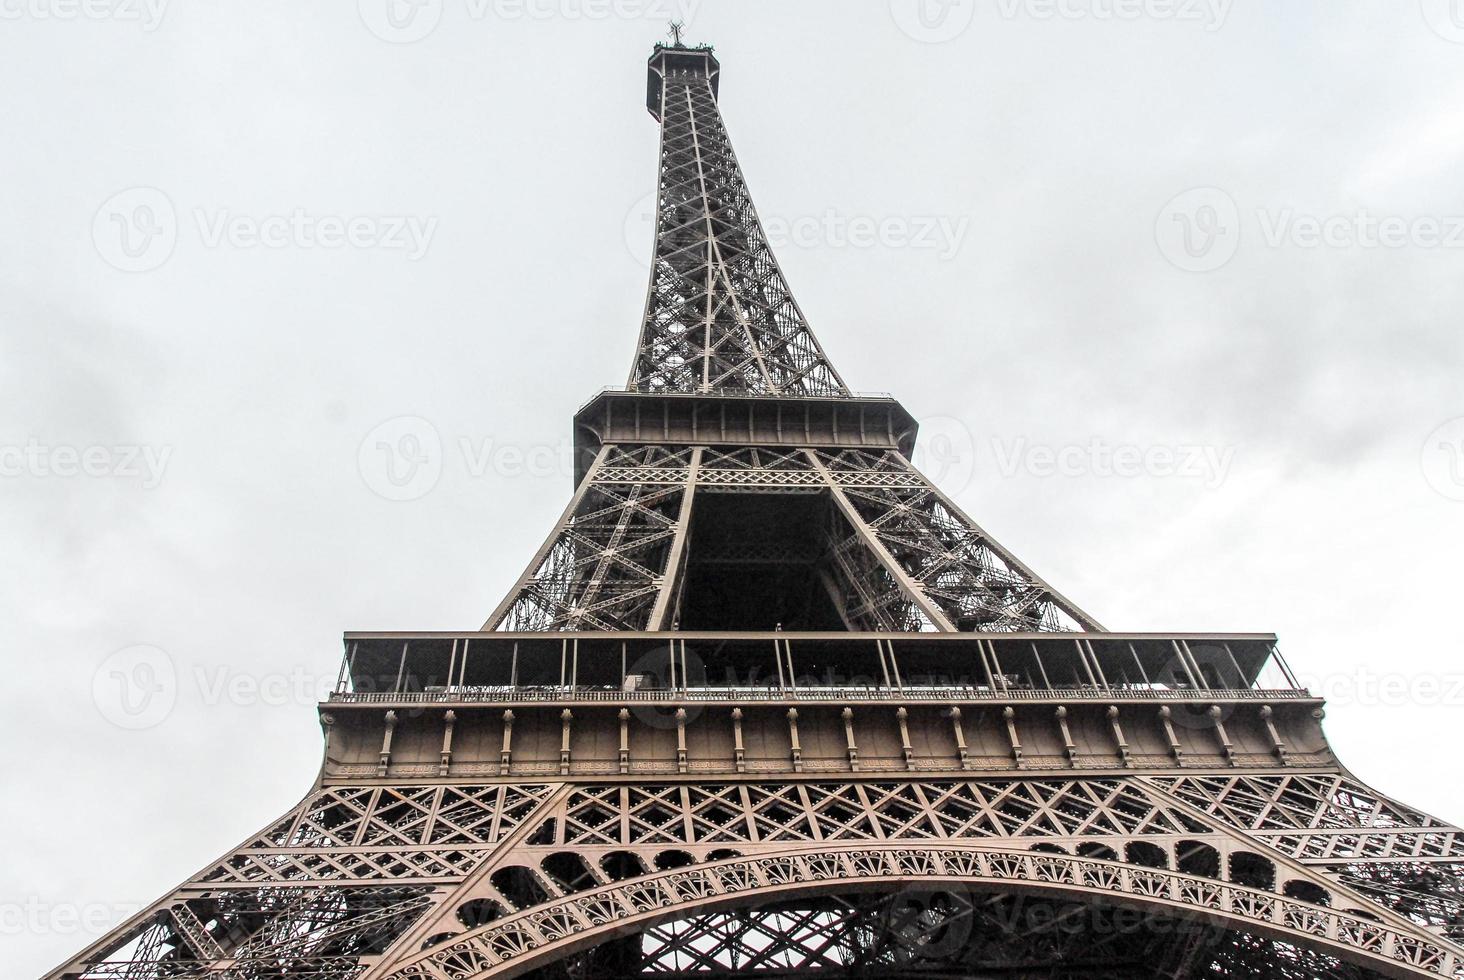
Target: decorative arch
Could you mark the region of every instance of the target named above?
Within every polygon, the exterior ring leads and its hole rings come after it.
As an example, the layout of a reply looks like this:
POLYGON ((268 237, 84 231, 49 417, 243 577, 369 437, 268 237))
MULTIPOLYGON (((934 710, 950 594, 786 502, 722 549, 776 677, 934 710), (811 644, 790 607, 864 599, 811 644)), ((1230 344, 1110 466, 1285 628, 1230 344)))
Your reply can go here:
POLYGON ((1341 910, 1308 904, 1285 895, 1162 868, 1147 868, 1063 854, 1010 851, 945 842, 926 846, 886 845, 834 850, 799 849, 697 865, 598 888, 525 911, 458 936, 455 941, 418 953, 384 977, 388 980, 485 980, 511 977, 670 918, 836 891, 878 890, 909 883, 986 887, 1122 905, 1183 918, 1204 917, 1228 929, 1263 936, 1317 950, 1394 977, 1464 977, 1464 965, 1454 948, 1405 921, 1381 922, 1341 910))

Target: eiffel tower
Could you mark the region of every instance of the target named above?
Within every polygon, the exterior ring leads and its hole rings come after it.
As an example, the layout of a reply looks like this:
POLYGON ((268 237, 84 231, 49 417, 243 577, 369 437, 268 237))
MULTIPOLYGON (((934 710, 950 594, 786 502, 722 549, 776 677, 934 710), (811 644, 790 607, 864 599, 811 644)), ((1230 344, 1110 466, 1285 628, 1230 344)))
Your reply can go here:
POLYGON ((720 65, 711 48, 684 45, 678 35, 650 58, 648 108, 662 126, 656 237, 649 297, 628 386, 598 395, 575 416, 576 490, 560 521, 480 632, 347 635, 339 688, 320 709, 325 751, 318 782, 295 808, 49 976, 58 980, 469 980, 523 976, 554 980, 792 975, 1005 978, 1464 977, 1464 833, 1370 789, 1339 764, 1322 732, 1323 704, 1297 683, 1270 636, 1110 633, 996 541, 910 464, 918 426, 896 400, 851 392, 814 336, 771 251, 718 110, 720 65))

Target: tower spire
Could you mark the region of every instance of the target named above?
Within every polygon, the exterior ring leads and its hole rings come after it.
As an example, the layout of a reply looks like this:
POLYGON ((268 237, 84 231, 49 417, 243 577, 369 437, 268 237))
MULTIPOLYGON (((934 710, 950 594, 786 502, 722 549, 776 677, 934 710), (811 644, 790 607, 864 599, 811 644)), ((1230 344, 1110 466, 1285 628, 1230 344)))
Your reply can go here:
POLYGON ((717 104, 720 65, 710 49, 684 47, 681 26, 673 23, 674 47, 658 45, 650 61, 650 109, 662 125, 654 252, 648 300, 629 387, 648 392, 737 392, 745 394, 843 396, 851 394, 815 337, 782 272, 757 213, 717 104))

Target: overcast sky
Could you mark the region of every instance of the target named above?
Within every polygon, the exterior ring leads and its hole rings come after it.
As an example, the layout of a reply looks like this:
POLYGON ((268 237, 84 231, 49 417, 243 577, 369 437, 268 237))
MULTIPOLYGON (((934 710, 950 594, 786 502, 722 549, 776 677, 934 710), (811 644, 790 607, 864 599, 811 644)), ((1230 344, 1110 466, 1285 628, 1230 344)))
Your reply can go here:
MULTIPOLYGON (((35 976, 282 813, 304 794, 320 761, 315 689, 334 680, 344 629, 476 629, 522 569, 572 491, 561 457, 573 411, 601 386, 624 384, 643 305, 657 130, 644 108, 644 59, 674 9, 672 0, 436 0, 390 12, 382 0, 214 2, 0 0, 0 399, 4 798, 0 895, 7 976, 35 976), (387 469, 380 443, 418 449, 419 469, 387 469)), ((1418 1, 969 0, 918 7, 903 0, 685 0, 690 39, 718 45, 725 116, 792 285, 829 354, 854 389, 896 393, 934 436, 922 461, 966 509, 1040 573, 1113 630, 1276 631, 1293 667, 1332 699, 1327 728, 1345 763, 1381 789, 1457 822, 1464 819, 1457 755, 1464 691, 1457 618, 1464 505, 1464 10, 1418 1)))

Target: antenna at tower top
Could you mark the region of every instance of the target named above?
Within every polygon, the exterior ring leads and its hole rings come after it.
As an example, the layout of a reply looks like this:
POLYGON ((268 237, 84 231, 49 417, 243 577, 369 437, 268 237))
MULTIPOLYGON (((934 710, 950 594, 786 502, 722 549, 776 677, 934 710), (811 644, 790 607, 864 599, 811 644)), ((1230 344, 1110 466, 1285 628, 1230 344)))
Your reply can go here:
POLYGON ((669 35, 672 39, 675 47, 684 47, 683 36, 685 29, 685 24, 681 21, 671 21, 669 35))

